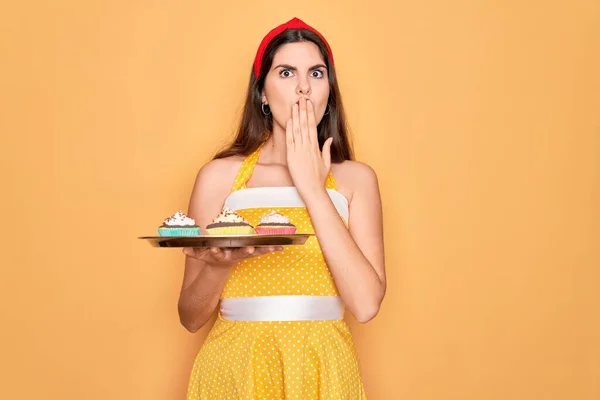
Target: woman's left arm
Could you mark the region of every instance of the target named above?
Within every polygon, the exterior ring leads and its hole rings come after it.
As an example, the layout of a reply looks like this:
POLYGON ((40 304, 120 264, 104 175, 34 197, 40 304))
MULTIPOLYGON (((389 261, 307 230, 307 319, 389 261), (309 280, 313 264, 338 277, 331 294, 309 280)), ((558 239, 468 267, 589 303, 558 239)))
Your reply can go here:
POLYGON ((330 171, 331 163, 330 153, 332 138, 327 139, 321 152, 318 142, 316 124, 313 106, 310 101, 301 100, 299 105, 294 105, 291 118, 286 125, 286 141, 288 166, 296 187, 305 203, 325 259, 344 304, 359 322, 365 323, 377 315, 386 290, 386 280, 385 276, 381 201, 376 174, 371 168, 364 164, 354 162, 349 165, 353 170, 351 175, 356 183, 349 206, 348 229, 344 224, 327 193, 325 186, 325 180, 330 171))
POLYGON ((346 306, 359 322, 364 323, 375 317, 378 312, 386 291, 386 281, 384 263, 384 254, 381 200, 376 173, 366 164, 353 163, 352 167, 356 185, 349 207, 348 229, 346 228, 325 189, 304 195, 304 200, 322 251, 341 297, 346 306))

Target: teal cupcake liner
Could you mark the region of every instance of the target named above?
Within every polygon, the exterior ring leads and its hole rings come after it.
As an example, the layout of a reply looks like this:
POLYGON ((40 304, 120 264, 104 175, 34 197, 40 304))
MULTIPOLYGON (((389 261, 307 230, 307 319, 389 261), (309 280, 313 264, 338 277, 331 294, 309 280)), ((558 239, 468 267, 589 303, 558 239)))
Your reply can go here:
POLYGON ((191 228, 166 228, 162 227, 158 229, 159 236, 196 236, 200 235, 201 230, 199 227, 191 228))

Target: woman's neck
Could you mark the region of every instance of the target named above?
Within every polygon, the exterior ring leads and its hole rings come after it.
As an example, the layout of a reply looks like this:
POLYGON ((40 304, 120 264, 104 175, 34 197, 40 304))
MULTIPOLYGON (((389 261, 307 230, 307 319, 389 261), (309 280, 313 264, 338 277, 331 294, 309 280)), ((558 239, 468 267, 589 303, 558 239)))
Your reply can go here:
POLYGON ((285 129, 274 123, 273 132, 263 146, 260 157, 260 164, 274 164, 287 166, 287 155, 286 134, 285 129))

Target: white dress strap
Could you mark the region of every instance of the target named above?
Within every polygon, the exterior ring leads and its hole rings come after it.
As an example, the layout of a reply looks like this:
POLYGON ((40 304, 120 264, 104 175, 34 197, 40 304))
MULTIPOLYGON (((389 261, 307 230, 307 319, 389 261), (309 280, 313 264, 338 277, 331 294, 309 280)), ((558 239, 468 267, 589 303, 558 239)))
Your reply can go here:
POLYGON ((311 320, 338 320, 343 319, 344 311, 343 305, 339 296, 288 295, 286 296, 268 296, 225 298, 221 300, 220 308, 220 312, 223 318, 227 320, 240 321, 288 321, 311 320))

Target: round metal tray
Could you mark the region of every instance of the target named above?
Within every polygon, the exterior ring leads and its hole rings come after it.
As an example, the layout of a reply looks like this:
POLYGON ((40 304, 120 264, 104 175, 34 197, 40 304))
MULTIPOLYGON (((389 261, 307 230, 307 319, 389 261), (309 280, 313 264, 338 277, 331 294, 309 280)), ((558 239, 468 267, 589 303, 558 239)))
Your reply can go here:
POLYGON ((305 243, 310 236, 314 236, 314 234, 293 234, 289 235, 257 234, 249 234, 245 235, 210 235, 188 236, 144 236, 138 238, 148 241, 151 246, 156 247, 169 247, 174 248, 181 247, 209 247, 232 248, 251 246, 260 247, 294 245, 301 245, 305 243))

